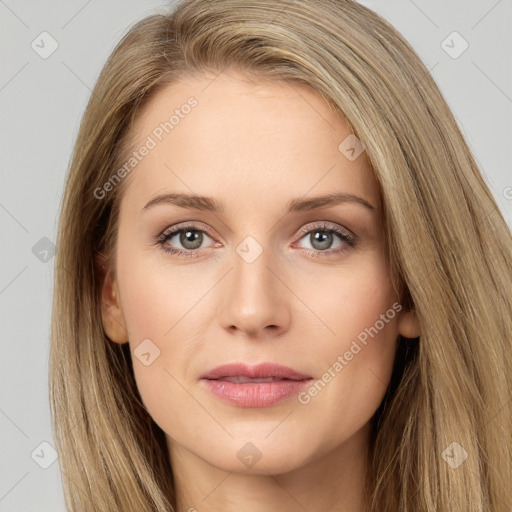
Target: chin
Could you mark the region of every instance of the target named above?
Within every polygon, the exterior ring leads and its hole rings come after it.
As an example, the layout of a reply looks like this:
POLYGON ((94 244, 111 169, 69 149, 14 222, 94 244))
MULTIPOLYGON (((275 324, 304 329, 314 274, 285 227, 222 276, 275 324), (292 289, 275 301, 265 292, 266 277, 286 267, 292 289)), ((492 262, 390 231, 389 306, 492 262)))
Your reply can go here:
POLYGON ((272 440, 256 436, 244 436, 243 440, 238 437, 227 444, 218 443, 216 452, 210 451, 204 458, 208 463, 225 471, 243 474, 259 474, 263 475, 288 473, 306 465, 313 456, 311 444, 305 441, 299 444, 286 442, 282 436, 277 436, 272 440))

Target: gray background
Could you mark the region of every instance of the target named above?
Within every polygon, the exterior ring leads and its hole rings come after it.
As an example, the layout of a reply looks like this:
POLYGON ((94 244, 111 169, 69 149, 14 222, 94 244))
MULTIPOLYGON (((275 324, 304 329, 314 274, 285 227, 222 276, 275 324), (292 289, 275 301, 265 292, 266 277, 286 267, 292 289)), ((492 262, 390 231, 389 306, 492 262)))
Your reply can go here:
MULTIPOLYGON (((2 64, 0 72, 1 138, 2 146, 1 161, 0 218, 3 246, 0 269, 1 352, 0 363, 0 439, 1 445, 0 512, 65 511, 58 461, 51 462, 54 443, 50 425, 47 372, 53 271, 52 244, 56 241, 57 214, 67 168, 80 120, 92 87, 108 55, 129 26, 143 17, 164 10, 168 4, 156 0, 70 1, 0 0, 0 29, 2 64), (30 46, 38 44, 39 53, 51 49, 49 36, 39 36, 45 30, 59 45, 49 57, 43 58, 30 46)), ((403 0, 363 0, 363 4, 382 14, 409 40, 432 73, 448 101, 492 191, 508 223, 512 225, 511 119, 512 109, 512 61, 511 57, 512 5, 510 0, 449 1, 403 0), (470 46, 459 57, 453 58, 463 47, 463 41, 448 35, 456 30, 470 46), (441 46, 451 45, 452 57, 441 46)))

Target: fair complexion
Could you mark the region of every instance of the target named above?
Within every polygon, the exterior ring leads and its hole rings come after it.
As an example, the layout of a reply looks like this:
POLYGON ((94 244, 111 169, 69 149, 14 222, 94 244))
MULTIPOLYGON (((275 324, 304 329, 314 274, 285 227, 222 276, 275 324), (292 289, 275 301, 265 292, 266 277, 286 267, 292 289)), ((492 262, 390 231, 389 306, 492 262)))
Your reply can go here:
POLYGON ((178 511, 267 512, 309 510, 360 512, 364 505, 363 486, 366 473, 371 419, 382 400, 390 380, 398 335, 417 337, 420 329, 414 313, 402 310, 375 324, 399 299, 390 279, 378 186, 364 152, 352 162, 337 147, 352 132, 346 121, 309 86, 283 82, 253 81, 225 73, 214 80, 209 76, 184 79, 158 92, 135 122, 133 136, 136 148, 142 146, 150 133, 193 95, 199 103, 136 166, 122 198, 116 252, 116 274, 108 273, 103 286, 103 325, 111 342, 129 343, 132 354, 145 339, 161 353, 149 366, 133 356, 133 368, 140 395, 148 412, 165 433, 176 484, 178 511), (246 407, 226 402, 211 392, 199 376, 221 364, 235 362, 253 365, 264 362, 279 363, 311 377, 311 384, 323 378, 328 383, 302 403, 296 394, 270 406, 246 407), (212 197, 223 209, 215 212, 163 201, 144 207, 158 196, 172 193, 212 197), (356 199, 287 213, 288 203, 333 194, 356 199), (365 329, 384 324, 353 357, 344 356, 365 329), (161 235, 186 223, 187 228, 164 239, 161 235), (332 369, 340 354, 345 364, 340 372, 332 369), (167 253, 164 248, 184 251, 187 255, 167 253), (260 458, 252 466, 247 455, 260 458), (242 255, 258 256, 250 263, 242 255), (331 367, 331 379, 323 376, 331 367), (344 235, 354 238, 353 246, 344 235))

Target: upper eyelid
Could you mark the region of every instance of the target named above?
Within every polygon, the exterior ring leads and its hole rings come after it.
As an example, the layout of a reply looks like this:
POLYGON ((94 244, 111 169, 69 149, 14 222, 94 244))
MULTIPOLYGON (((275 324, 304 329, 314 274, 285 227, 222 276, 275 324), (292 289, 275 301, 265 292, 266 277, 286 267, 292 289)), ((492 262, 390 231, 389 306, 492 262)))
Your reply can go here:
POLYGON ((196 231, 201 231, 205 232, 208 236, 213 237, 209 229, 200 227, 201 223, 195 224, 196 221, 194 221, 194 224, 190 223, 191 224, 185 223, 182 225, 178 224, 178 225, 170 227, 166 229, 162 232, 161 236, 169 236, 173 234, 179 233, 180 231, 188 229, 196 231))
POLYGON ((300 229, 299 232, 300 235, 309 233, 311 231, 316 229, 319 230, 323 229, 328 230, 339 230, 343 232, 347 232, 347 235, 356 238, 355 234, 354 234, 349 230, 343 226, 338 224, 327 221, 317 221, 317 223, 313 225, 308 227, 306 226, 300 229))

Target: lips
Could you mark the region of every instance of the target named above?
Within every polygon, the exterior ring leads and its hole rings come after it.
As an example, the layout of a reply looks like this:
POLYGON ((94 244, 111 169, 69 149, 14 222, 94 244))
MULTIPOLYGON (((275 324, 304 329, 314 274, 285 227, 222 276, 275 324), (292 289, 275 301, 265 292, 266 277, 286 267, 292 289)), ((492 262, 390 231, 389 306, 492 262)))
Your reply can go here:
POLYGON ((238 407, 253 408, 269 407, 297 395, 307 384, 311 377, 287 367, 273 363, 264 363, 254 366, 249 366, 242 363, 234 363, 220 366, 202 375, 200 380, 207 390, 220 399, 225 402, 238 407))
POLYGON ((252 383, 273 382, 283 380, 292 380, 290 379, 284 379, 276 377, 256 378, 253 379, 248 377, 242 376, 237 376, 233 377, 223 377, 220 379, 214 379, 217 380, 222 380, 228 382, 245 383, 254 382, 252 383))
POLYGON ((243 363, 233 363, 220 366, 200 376, 201 379, 216 380, 224 380, 230 382, 269 382, 281 380, 292 380, 297 381, 311 379, 312 377, 294 370, 285 366, 273 363, 263 363, 253 366, 249 366, 243 363))

